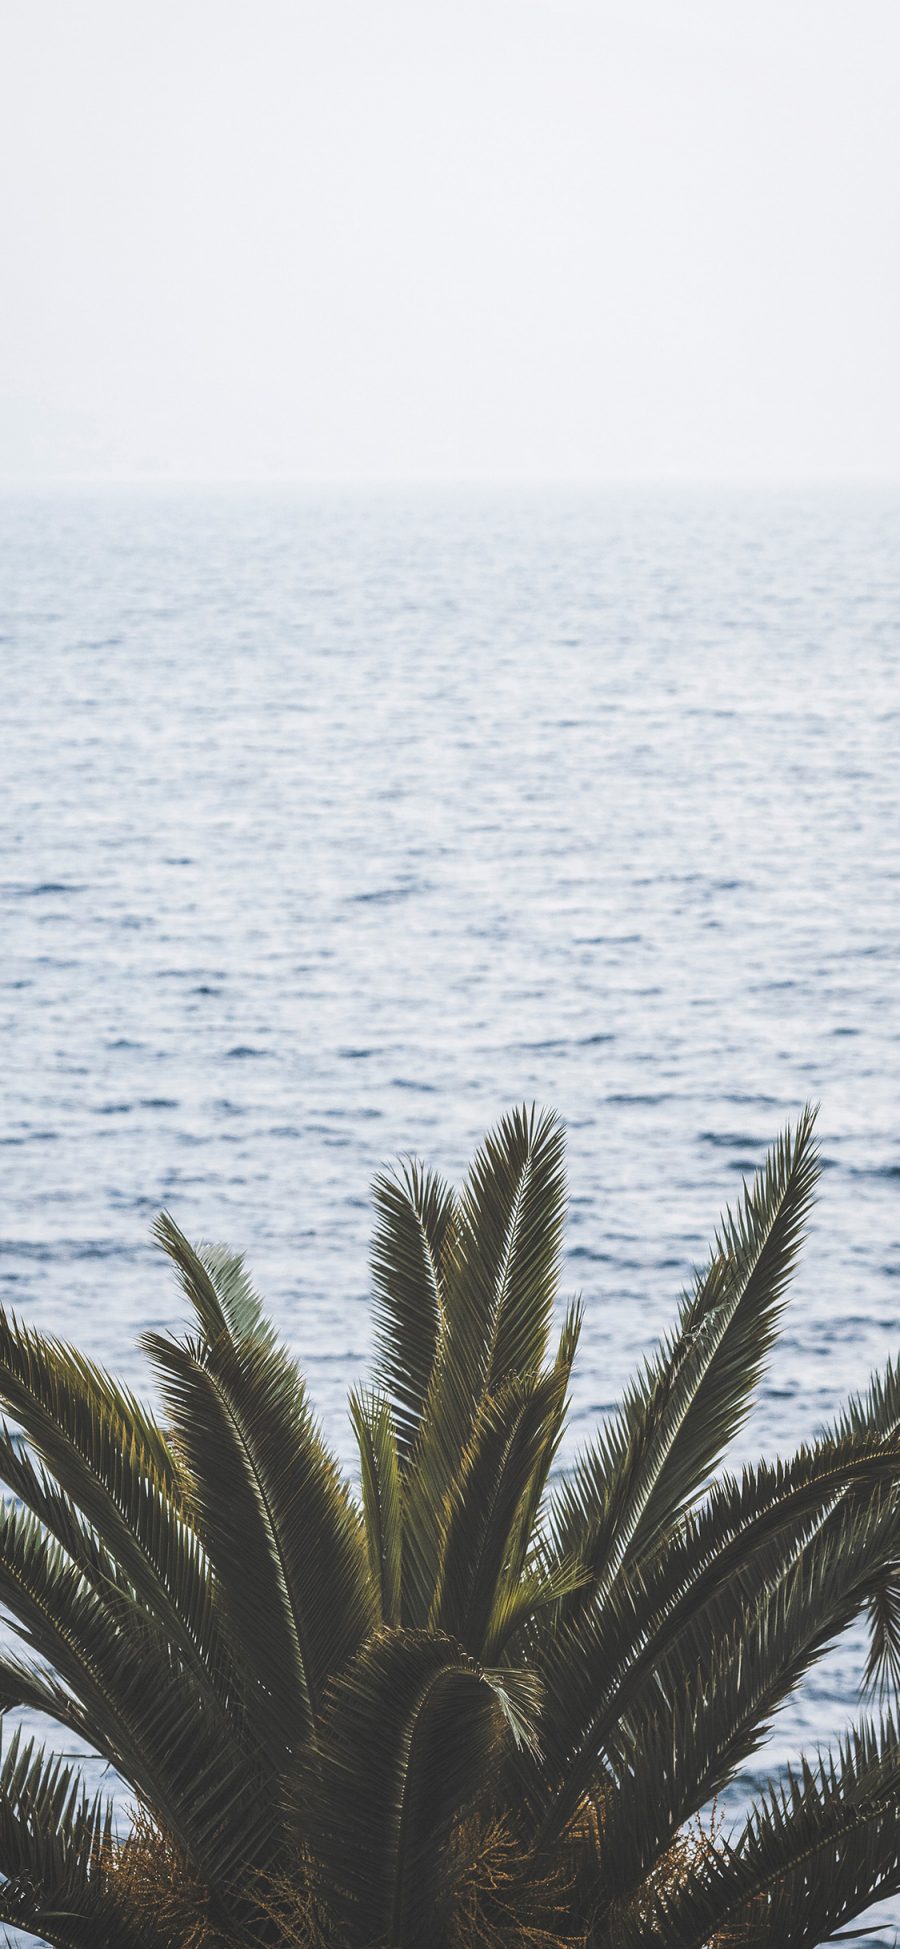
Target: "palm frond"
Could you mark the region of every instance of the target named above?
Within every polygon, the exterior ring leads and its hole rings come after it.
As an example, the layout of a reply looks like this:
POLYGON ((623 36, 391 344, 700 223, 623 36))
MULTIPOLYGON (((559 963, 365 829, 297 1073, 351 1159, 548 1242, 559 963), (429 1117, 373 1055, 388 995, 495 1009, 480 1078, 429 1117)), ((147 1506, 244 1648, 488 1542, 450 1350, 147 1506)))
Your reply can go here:
POLYGON ((701 1492, 722 1452, 743 1421, 775 1332, 818 1175, 813 1111, 805 1111, 793 1133, 789 1129, 770 1152, 763 1169, 745 1190, 737 1212, 725 1211, 708 1268, 682 1306, 678 1326, 627 1393, 620 1410, 562 1484, 551 1512, 552 1529, 560 1555, 580 1554, 592 1570, 596 1589, 605 1588, 625 1558, 638 1559, 701 1492))
POLYGON ((784 1945, 784 1949, 814 1949, 870 1905, 900 1889, 900 1743, 895 1719, 887 1716, 878 1727, 867 1722, 850 1732, 835 1755, 827 1752, 788 1770, 784 1784, 769 1789, 753 1808, 742 1832, 734 1839, 705 1849, 692 1875, 674 1890, 659 1886, 617 1922, 622 1949, 701 1949, 712 1940, 784 1945))
POLYGON ((201 1336, 212 1345, 222 1334, 236 1342, 253 1340, 270 1346, 274 1338, 273 1330, 265 1315, 262 1302, 246 1271, 243 1256, 214 1243, 204 1242, 194 1247, 185 1236, 170 1213, 164 1211, 155 1220, 152 1229, 154 1240, 175 1266, 182 1287, 195 1313, 201 1336))
POLYGON ((43 1525, 93 1585, 103 1588, 126 1577, 115 1559, 97 1537, 91 1525, 84 1520, 72 1500, 43 1466, 36 1462, 24 1443, 5 1425, 0 1425, 0 1481, 43 1525))
POLYGON ((870 1439, 875 1435, 888 1442, 900 1436, 900 1361, 891 1361, 873 1374, 864 1392, 850 1397, 834 1426, 834 1436, 836 1440, 870 1439))
POLYGON ((72 1694, 60 1683, 53 1672, 30 1665, 7 1652, 0 1655, 0 1715, 22 1708, 38 1713, 90 1743, 91 1735, 91 1721, 72 1694))
POLYGON ((113 1842, 112 1808, 104 1797, 86 1795, 77 1770, 45 1752, 17 1731, 5 1752, 0 1775, 0 1919, 64 1949, 167 1949, 151 1928, 141 1937, 117 1898, 110 1872, 113 1842))
MULTIPOLYGON (((834 1640, 860 1613, 897 1529, 898 1514, 891 1488, 884 1488, 862 1510, 849 1502, 799 1551, 763 1576, 758 1562, 756 1596, 749 1579, 732 1578, 693 1626, 682 1632, 666 1656, 660 1658, 629 1708, 599 1741, 595 1725, 570 1762, 544 1822, 544 1837, 560 1833, 577 1808, 580 1792, 599 1790, 610 1794, 604 1829, 604 1901, 622 1897, 637 1885, 680 1828, 715 1795, 764 1738, 772 1715, 834 1640)), ((545 1721, 549 1738, 554 1716, 554 1691, 548 1676, 545 1721)))
POLYGON ((440 1939, 441 1909, 440 1866, 454 1817, 481 1804, 510 1736, 532 1740, 537 1700, 529 1674, 485 1673, 451 1641, 435 1633, 384 1632, 374 1637, 334 1685, 321 1728, 310 1827, 313 1849, 341 1942, 351 1949, 377 1942, 412 1949, 440 1939))
POLYGON ((482 1317, 489 1324, 485 1389, 493 1392, 508 1378, 535 1373, 544 1359, 558 1280, 566 1205, 565 1132, 557 1116, 521 1108, 502 1119, 475 1156, 460 1201, 459 1247, 453 1268, 451 1310, 466 1316, 482 1317))
POLYGON ((379 1621, 391 1627, 401 1624, 404 1532, 403 1487, 394 1420, 389 1403, 382 1395, 353 1392, 350 1398, 350 1410, 358 1445, 365 1532, 372 1586, 379 1596, 379 1621))
POLYGON ((420 1439, 410 1463, 407 1506, 408 1570, 405 1613, 409 1624, 424 1625, 432 1609, 439 1570, 443 1510, 459 1477, 477 1417, 487 1396, 498 1391, 505 1381, 536 1374, 544 1357, 556 1293, 565 1203, 564 1134, 557 1118, 522 1108, 505 1117, 477 1153, 458 1203, 444 1274, 444 1324, 424 1410, 420 1439))
POLYGON ((464 1645, 473 1656, 483 1657, 499 1594, 510 1587, 510 1549, 519 1526, 523 1504, 556 1427, 564 1380, 554 1369, 537 1378, 508 1381, 495 1396, 487 1398, 481 1408, 459 1478, 448 1505, 439 1576, 430 1623, 464 1645))
MULTIPOLYGON (((496 1594, 483 1646, 483 1658, 491 1665, 505 1656, 509 1646, 517 1642, 521 1633, 528 1637, 535 1624, 544 1614, 557 1610, 564 1599, 583 1587, 587 1575, 578 1560, 541 1569, 539 1552, 533 1567, 524 1569, 515 1580, 511 1578, 500 1584, 496 1594)), ((535 1648, 532 1641, 526 1647, 533 1658, 535 1648)))
MULTIPOLYGON (((874 1490, 895 1484, 900 1473, 900 1445, 889 1448, 856 1437, 803 1448, 788 1462, 747 1467, 738 1481, 726 1477, 714 1484, 701 1508, 686 1515, 665 1546, 642 1565, 623 1570, 601 1604, 574 1615, 562 1629, 553 1617, 535 1652, 538 1668, 545 1673, 553 1702, 550 1750, 564 1771, 588 1723, 598 1748, 686 1633, 702 1648, 704 1631, 710 1645, 722 1627, 721 1594, 739 1593, 739 1602, 750 1608, 822 1532, 824 1523, 836 1524, 847 1495, 854 1493, 858 1509, 869 1507, 874 1490)), ((880 1499, 882 1548, 891 1550, 893 1533, 890 1502, 880 1499)), ((827 1535, 816 1547, 827 1549, 827 1535)))
POLYGON ((437 1174, 426 1169, 415 1160, 408 1160, 396 1174, 381 1173, 372 1188, 377 1222, 372 1246, 371 1265, 375 1299, 375 1386, 391 1404, 401 1467, 406 1464, 419 1436, 425 1403, 444 1326, 446 1265, 455 1221, 455 1195, 437 1174))
MULTIPOLYGON (((166 1617, 170 1630, 189 1657, 201 1651, 213 1671, 216 1629, 208 1582, 181 1476, 164 1433, 128 1392, 71 1349, 22 1326, 0 1309, 0 1402, 23 1429, 49 1476, 64 1486, 61 1495, 84 1520, 96 1540, 151 1609, 166 1617)), ((79 1544, 60 1498, 45 1481, 41 1518, 85 1564, 90 1548, 85 1529, 79 1544)), ((9 1485, 28 1502, 40 1492, 33 1466, 20 1456, 17 1467, 14 1444, 4 1439, 2 1460, 9 1485)))
POLYGON ((117 1627, 105 1606, 74 1565, 30 1513, 6 1502, 0 1508, 0 1602, 13 1620, 19 1639, 37 1653, 89 1716, 96 1749, 128 1778, 141 1777, 139 1750, 122 1718, 117 1679, 123 1646, 117 1627))
POLYGON ((887 1567, 875 1582, 867 1607, 869 1630, 869 1646, 863 1680, 864 1688, 887 1698, 900 1696, 900 1564, 894 1563, 887 1567))
MULTIPOLYGON (((536 1539, 547 1482, 564 1434, 569 1405, 569 1387, 585 1312, 579 1298, 569 1303, 564 1316, 552 1371, 554 1378, 552 1388, 556 1408, 548 1415, 544 1441, 530 1482, 521 1503, 510 1554, 509 1579, 513 1583, 522 1575, 536 1539)), ((564 1558, 558 1566, 565 1580, 567 1565, 564 1558)))
POLYGON ((21 1640, 51 1669, 31 1671, 7 1660, 3 1674, 10 1703, 32 1704, 83 1736, 133 1789, 159 1809, 172 1833, 213 1879, 225 1873, 237 1852, 265 1857, 278 1821, 269 1779, 240 1716, 233 1721, 210 1707, 155 1615, 113 1588, 110 1604, 104 1604, 75 1566, 28 1512, 9 1504, 0 1507, 0 1598, 21 1640))
POLYGON ((313 1734, 324 1682, 356 1649, 372 1621, 373 1606, 360 1519, 336 1466, 322 1444, 296 1364, 275 1341, 257 1337, 238 1345, 223 1333, 213 1345, 179 1343, 152 1333, 143 1342, 159 1374, 164 1396, 191 1474, 198 1523, 245 1670, 254 1676, 259 1720, 267 1723, 273 1751, 297 1753, 313 1734))

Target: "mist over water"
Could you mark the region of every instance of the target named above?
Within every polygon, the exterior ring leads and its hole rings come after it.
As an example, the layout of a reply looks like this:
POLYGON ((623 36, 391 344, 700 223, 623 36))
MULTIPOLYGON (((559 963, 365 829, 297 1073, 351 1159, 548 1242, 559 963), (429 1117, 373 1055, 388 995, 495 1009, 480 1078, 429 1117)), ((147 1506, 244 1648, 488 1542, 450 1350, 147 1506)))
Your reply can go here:
MULTIPOLYGON (((458 1176, 481 1133, 515 1099, 557 1105, 568 1125, 571 1203, 563 1293, 581 1290, 587 1306, 568 1450, 612 1404, 633 1363, 666 1325, 725 1203, 807 1098, 822 1100, 823 1185, 787 1322, 739 1456, 796 1445, 900 1346, 900 503, 897 494, 88 492, 6 495, 0 502, 0 645, 3 1105, 0 1298, 19 1314, 79 1343, 142 1386, 135 1336, 185 1316, 168 1270, 147 1246, 151 1215, 166 1204, 187 1232, 243 1248, 280 1326, 301 1355, 331 1440, 352 1464, 344 1396, 368 1358, 368 1186, 376 1167, 409 1149, 458 1176)), ((836 1730, 857 1710, 858 1642, 843 1642, 778 1721, 765 1765, 836 1730)))

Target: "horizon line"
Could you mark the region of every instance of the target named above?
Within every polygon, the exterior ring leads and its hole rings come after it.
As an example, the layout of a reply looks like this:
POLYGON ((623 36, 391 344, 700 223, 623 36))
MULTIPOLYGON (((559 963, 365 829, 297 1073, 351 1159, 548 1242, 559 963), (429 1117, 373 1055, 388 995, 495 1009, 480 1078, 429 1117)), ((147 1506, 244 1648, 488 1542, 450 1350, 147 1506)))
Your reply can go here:
POLYGON ((315 492, 411 492, 434 491, 467 492, 551 492, 555 491, 610 492, 680 490, 793 492, 900 490, 900 473, 789 474, 689 474, 498 476, 367 476, 251 474, 211 474, 118 472, 108 474, 88 473, 0 474, 0 491, 38 491, 70 488, 86 489, 275 490, 315 492))

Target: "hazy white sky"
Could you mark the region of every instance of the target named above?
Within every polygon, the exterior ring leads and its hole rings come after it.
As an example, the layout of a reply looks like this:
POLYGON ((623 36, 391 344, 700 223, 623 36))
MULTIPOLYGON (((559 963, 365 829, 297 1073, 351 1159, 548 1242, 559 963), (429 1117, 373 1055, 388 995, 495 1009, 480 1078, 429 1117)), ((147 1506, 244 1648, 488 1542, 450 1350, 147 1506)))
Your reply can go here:
POLYGON ((67 0, 5 0, 0 10, 0 474, 369 480, 900 477, 900 0, 67 0))

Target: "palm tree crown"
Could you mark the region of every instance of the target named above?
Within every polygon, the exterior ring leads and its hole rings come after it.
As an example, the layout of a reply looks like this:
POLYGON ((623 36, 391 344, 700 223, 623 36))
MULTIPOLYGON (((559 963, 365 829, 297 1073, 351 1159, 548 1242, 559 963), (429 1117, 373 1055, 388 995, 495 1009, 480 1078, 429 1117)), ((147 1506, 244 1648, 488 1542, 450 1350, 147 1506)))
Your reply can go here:
POLYGON ((459 1194, 416 1162, 376 1180, 373 1258, 377 1348, 373 1384, 349 1403, 360 1456, 357 1495, 325 1449, 298 1367, 269 1324, 240 1259, 218 1247, 192 1247, 167 1215, 155 1233, 177 1269, 193 1316, 187 1337, 144 1336, 164 1407, 160 1419, 83 1355, 0 1314, 0 1471, 9 1491, 0 1515, 0 1598, 22 1647, 0 1658, 0 1711, 28 1707, 87 1743, 128 1786, 136 1816, 125 1837, 73 1767, 14 1732, 0 1767, 0 1919, 67 1949, 543 1949, 693 1949, 734 1943, 812 1948, 900 1882, 900 1731, 890 1709, 862 1722, 837 1751, 803 1761, 728 1834, 704 1813, 765 1735, 772 1716, 816 1659, 862 1611, 870 1617, 869 1683, 884 1694, 900 1675, 900 1371, 890 1366, 827 1433, 786 1460, 724 1474, 721 1458, 746 1413, 777 1327, 817 1176, 812 1115, 784 1135, 721 1228, 665 1339, 574 1467, 554 1476, 582 1310, 571 1304, 554 1332, 565 1204, 563 1133, 555 1116, 517 1110, 484 1141, 459 1194))

